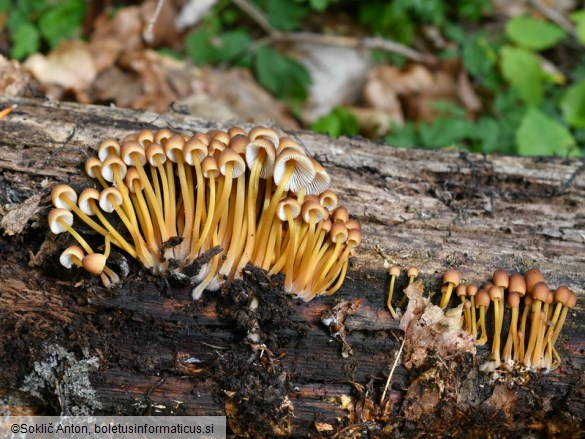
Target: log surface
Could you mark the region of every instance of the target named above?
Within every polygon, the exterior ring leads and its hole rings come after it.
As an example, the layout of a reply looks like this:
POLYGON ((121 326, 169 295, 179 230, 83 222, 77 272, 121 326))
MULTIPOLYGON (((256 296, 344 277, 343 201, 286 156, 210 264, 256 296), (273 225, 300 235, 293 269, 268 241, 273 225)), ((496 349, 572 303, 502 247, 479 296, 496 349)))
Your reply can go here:
MULTIPOLYGON (((540 407, 531 420, 520 421, 524 394, 517 384, 489 384, 485 394, 477 396, 476 407, 501 407, 500 395, 512 391, 519 403, 510 416, 493 425, 511 432, 530 430, 561 434, 567 421, 577 425, 585 416, 585 394, 583 377, 585 340, 584 290, 585 280, 585 163, 578 159, 483 156, 459 152, 397 149, 357 139, 333 139, 307 132, 289 132, 327 168, 342 204, 362 223, 364 239, 353 258, 346 282, 336 296, 319 298, 307 304, 289 300, 291 328, 280 328, 270 359, 275 369, 286 375, 286 392, 293 406, 291 421, 295 435, 355 435, 376 425, 378 434, 417 435, 421 429, 407 422, 416 418, 409 403, 414 382, 421 383, 422 372, 397 367, 390 390, 392 416, 382 417, 364 413, 369 401, 378 401, 403 335, 384 306, 389 281, 382 254, 392 263, 418 266, 427 289, 438 289, 442 273, 449 267, 458 267, 468 282, 484 282, 497 267, 516 272, 538 267, 552 286, 567 284, 578 294, 577 307, 571 311, 560 341, 564 366, 547 375, 533 374, 530 389, 540 407), (321 322, 321 315, 341 300, 363 299, 357 311, 344 322, 353 355, 343 358, 341 345, 321 322)), ((120 138, 139 129, 167 127, 184 133, 228 127, 183 114, 156 114, 111 108, 32 100, 0 100, 0 109, 15 102, 19 106, 0 123, 0 238, 0 404, 40 413, 84 410, 112 414, 145 414, 238 415, 229 403, 229 374, 218 379, 218 359, 239 353, 254 354, 234 325, 233 316, 221 315, 213 293, 205 293, 202 303, 193 304, 187 293, 179 288, 162 291, 155 278, 148 288, 133 282, 132 272, 122 291, 106 292, 89 276, 60 269, 55 260, 63 243, 49 233, 45 219, 50 206, 50 188, 61 181, 79 187, 89 184, 82 164, 105 137, 120 138), (31 391, 30 377, 34 367, 51 357, 65 362, 70 354, 88 377, 92 397, 54 387, 31 391)), ((459 417, 468 424, 482 429, 482 419, 471 421, 469 411, 459 417)), ((463 436, 452 421, 437 430, 463 436)), ((479 349, 473 368, 488 355, 488 348, 479 349)), ((233 430, 244 435, 246 428, 234 425, 233 430)), ((433 406, 439 409, 448 391, 433 406)), ((398 287, 404 287, 405 279, 400 277, 398 287)))

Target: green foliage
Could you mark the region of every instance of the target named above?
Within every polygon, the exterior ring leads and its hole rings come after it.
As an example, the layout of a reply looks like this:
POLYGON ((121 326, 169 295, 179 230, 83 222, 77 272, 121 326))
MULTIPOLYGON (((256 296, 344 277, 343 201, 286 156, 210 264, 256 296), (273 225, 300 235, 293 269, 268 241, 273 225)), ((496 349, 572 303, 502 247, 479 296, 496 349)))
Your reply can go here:
POLYGON ((506 23, 506 32, 511 41, 527 49, 538 51, 550 48, 554 46, 566 37, 566 32, 556 25, 527 16, 517 16, 506 23))
POLYGON ((561 107, 564 118, 568 124, 576 128, 585 128, 585 80, 581 80, 581 81, 571 86, 566 92, 561 102, 561 107))
POLYGON ((568 155, 571 149, 575 144, 575 140, 566 126, 551 118, 536 108, 530 108, 525 115, 519 128, 516 134, 518 147, 518 152, 523 155, 552 155, 554 154, 564 156, 568 155))
POLYGON ((357 135, 359 132, 359 123, 355 115, 350 111, 342 107, 337 107, 328 114, 318 119, 312 124, 311 129, 317 132, 326 134, 333 137, 337 137, 342 135, 353 136, 357 135))
POLYGON ((519 91, 522 98, 527 105, 539 105, 542 100, 544 91, 543 82, 543 74, 538 59, 535 54, 525 49, 511 46, 503 46, 500 51, 502 75, 519 91))
POLYGON ((7 26, 10 32, 11 50, 10 56, 20 60, 31 54, 40 50, 44 43, 50 48, 56 47, 62 40, 78 36, 85 12, 86 2, 82 0, 66 0, 62 1, 40 0, 21 0, 17 1, 4 0, 0 2, 0 14, 7 16, 7 26))
POLYGON ((585 44, 585 10, 582 10, 575 12, 570 15, 571 20, 576 24, 577 36, 578 39, 581 44, 585 44))

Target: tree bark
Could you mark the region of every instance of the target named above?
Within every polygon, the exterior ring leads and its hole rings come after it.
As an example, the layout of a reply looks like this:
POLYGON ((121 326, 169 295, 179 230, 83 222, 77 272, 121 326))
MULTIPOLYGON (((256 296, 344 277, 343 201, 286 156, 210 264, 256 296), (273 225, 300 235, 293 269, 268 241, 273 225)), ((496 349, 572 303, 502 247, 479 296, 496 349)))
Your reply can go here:
MULTIPOLYGON (((173 282, 145 274, 133 260, 123 286, 108 292, 86 273, 65 270, 55 261, 65 242, 49 233, 46 223, 52 185, 62 182, 81 188, 91 183, 82 168, 85 160, 106 137, 121 138, 140 129, 167 127, 184 133, 228 127, 179 113, 161 115, 113 108, 31 100, 0 100, 0 109, 15 102, 19 106, 0 123, 0 224, 5 234, 0 237, 0 398, 8 412, 52 413, 228 415, 232 432, 256 437, 277 435, 357 437, 367 430, 374 436, 416 436, 428 431, 456 436, 525 434, 528 430, 552 434, 577 434, 585 414, 583 286, 585 282, 585 164, 579 159, 483 156, 451 150, 396 149, 359 139, 333 139, 307 132, 288 132, 327 168, 341 203, 361 222, 364 239, 352 259, 346 282, 337 294, 305 303, 289 299, 282 301, 276 324, 272 316, 259 317, 263 346, 246 343, 246 327, 233 294, 205 292, 202 301, 193 304, 186 290, 173 282), (404 334, 385 308, 389 278, 383 256, 391 263, 418 267, 427 292, 439 290, 443 271, 457 266, 466 282, 485 283, 497 267, 516 272, 539 267, 551 287, 566 284, 578 294, 577 306, 571 311, 558 343, 563 366, 548 374, 517 371, 494 380, 492 374, 478 370, 489 354, 489 345, 444 361, 431 351, 426 364, 408 369, 400 363, 392 377, 385 404, 379 402, 404 334), (34 366, 48 367, 50 358, 61 384, 39 385, 34 366), (322 314, 338 312, 337 327, 327 327, 322 321, 322 314), (83 394, 78 391, 84 376, 89 378, 83 394)), ((251 268, 239 286, 261 291, 278 289, 278 282, 251 268)), ((404 274, 397 280, 397 298, 407 283, 404 274)))

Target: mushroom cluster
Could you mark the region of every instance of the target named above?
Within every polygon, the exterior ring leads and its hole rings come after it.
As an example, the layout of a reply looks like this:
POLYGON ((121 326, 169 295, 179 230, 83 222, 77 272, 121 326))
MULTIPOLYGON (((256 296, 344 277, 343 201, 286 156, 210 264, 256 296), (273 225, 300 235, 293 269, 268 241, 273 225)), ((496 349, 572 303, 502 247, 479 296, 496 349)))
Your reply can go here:
MULTIPOLYGON (((531 369, 553 370, 560 365, 561 359, 555 347, 556 342, 563 327, 569 310, 576 305, 576 294, 565 286, 560 286, 554 290, 550 289, 540 271, 535 269, 530 269, 523 275, 518 273, 510 274, 500 269, 496 270, 491 279, 480 288, 475 284, 466 284, 461 282, 461 273, 453 268, 443 274, 443 284, 439 306, 444 309, 450 304, 451 291, 455 291, 462 305, 462 328, 481 345, 487 344, 489 338, 487 322, 489 317, 489 307, 493 304, 493 329, 490 361, 483 366, 484 370, 493 370, 501 366, 511 368, 517 365, 531 369), (509 325, 504 323, 509 314, 509 325), (507 327, 507 336, 502 334, 507 327), (506 304, 510 311, 506 314, 506 304)), ((387 305, 393 318, 399 318, 391 303, 396 279, 400 274, 400 266, 389 266, 390 284, 387 305)), ((418 273, 411 268, 408 274, 410 284, 418 273)))
POLYGON ((155 273, 170 270, 179 271, 213 248, 220 249, 193 279, 193 297, 197 300, 205 289, 214 290, 225 280, 234 279, 249 262, 273 273, 285 274, 285 287, 288 292, 307 301, 320 294, 332 294, 339 289, 345 277, 351 252, 361 242, 361 225, 350 217, 346 208, 338 205, 337 196, 329 189, 330 177, 319 163, 307 155, 302 147, 291 138, 281 137, 271 128, 257 127, 247 132, 240 128, 232 128, 225 132, 217 130, 189 135, 175 133, 166 128, 158 131, 144 130, 126 136, 121 143, 109 138, 99 145, 96 157, 89 157, 85 164, 86 173, 97 180, 101 189, 87 188, 78 194, 69 185, 59 184, 52 189, 52 200, 55 207, 49 214, 49 226, 54 234, 67 232, 79 243, 63 251, 60 261, 66 267, 79 266, 100 277, 106 287, 120 280, 106 264, 112 245, 126 252, 155 273), (104 252, 95 252, 74 226, 75 217, 104 238, 104 252))
POLYGON ((565 286, 560 286, 554 290, 549 288, 542 273, 536 269, 530 269, 523 275, 518 273, 510 274, 503 270, 499 269, 494 272, 492 279, 479 288, 474 284, 459 284, 457 288, 464 306, 464 328, 472 337, 476 338, 476 344, 483 345, 488 341, 488 333, 486 325, 486 316, 491 303, 493 307, 493 330, 491 354, 490 360, 483 366, 483 370, 493 370, 501 366, 509 368, 519 365, 534 370, 552 370, 560 365, 561 359, 555 347, 556 342, 563 327, 569 309, 576 305, 576 294, 565 286), (470 312, 476 309, 480 312, 478 321, 470 312), (509 318, 509 325, 504 325, 507 314, 509 318), (504 313, 506 304, 510 311, 509 314, 504 313), (502 330, 507 327, 507 336, 502 330))

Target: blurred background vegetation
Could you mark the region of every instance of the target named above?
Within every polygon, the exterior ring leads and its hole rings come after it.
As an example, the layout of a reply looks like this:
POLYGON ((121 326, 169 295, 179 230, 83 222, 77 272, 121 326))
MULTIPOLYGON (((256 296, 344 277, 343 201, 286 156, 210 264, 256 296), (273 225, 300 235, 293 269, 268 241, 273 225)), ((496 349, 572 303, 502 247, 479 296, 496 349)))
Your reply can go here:
MULTIPOLYGON (((218 91, 247 76, 223 76, 229 85, 215 82, 222 72, 243 71, 275 100, 265 114, 281 114, 289 127, 303 127, 334 136, 360 134, 398 147, 457 148, 473 152, 530 155, 583 155, 585 148, 585 8, 577 1, 433 0, 242 0, 91 1, 75 0, 0 0, 0 52, 8 59, 22 62, 22 71, 30 74, 42 93, 61 99, 160 110, 175 102, 186 102, 187 95, 209 95, 220 101, 218 91), (111 90, 117 81, 135 92, 124 100, 111 90), (64 77, 79 69, 70 81, 52 78, 47 72, 64 77), (144 97, 151 93, 159 93, 158 106, 144 97), (144 66, 156 72, 147 79, 144 66), (81 72, 86 63, 91 74, 81 72)), ((241 114, 235 112, 240 119, 254 119, 241 114)))

